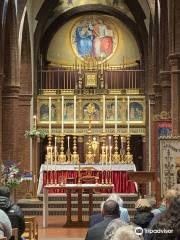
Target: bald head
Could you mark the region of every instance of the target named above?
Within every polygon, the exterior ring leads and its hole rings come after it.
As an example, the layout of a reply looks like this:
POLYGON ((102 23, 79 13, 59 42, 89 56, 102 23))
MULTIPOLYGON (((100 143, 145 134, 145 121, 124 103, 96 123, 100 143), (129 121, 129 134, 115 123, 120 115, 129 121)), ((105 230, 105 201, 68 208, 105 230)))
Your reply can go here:
POLYGON ((120 218, 120 212, 118 203, 113 200, 108 200, 107 202, 106 200, 103 206, 103 215, 106 216, 113 216, 118 218, 119 216, 120 218))

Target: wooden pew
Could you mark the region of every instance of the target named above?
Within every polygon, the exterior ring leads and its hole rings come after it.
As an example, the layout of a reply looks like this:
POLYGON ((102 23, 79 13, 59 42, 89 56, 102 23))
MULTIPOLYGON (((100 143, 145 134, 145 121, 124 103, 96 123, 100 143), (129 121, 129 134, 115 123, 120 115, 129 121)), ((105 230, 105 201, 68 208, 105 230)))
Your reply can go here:
POLYGON ((38 240, 38 224, 36 220, 36 217, 34 216, 25 216, 25 231, 22 236, 27 239, 30 240, 38 240))

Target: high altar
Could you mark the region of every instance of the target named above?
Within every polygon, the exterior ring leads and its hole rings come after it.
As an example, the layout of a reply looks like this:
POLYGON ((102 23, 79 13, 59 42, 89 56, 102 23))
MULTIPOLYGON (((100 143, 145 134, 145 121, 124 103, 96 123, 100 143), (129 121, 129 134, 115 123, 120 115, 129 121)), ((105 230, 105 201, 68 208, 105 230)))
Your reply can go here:
MULTIPOLYGON (((43 81, 37 101, 37 118, 35 118, 35 127, 42 128, 47 132, 47 140, 43 141, 41 152, 42 166, 41 164, 38 192, 41 193, 41 188, 47 181, 50 183, 58 183, 62 177, 66 179, 75 178, 78 183, 78 174, 77 167, 82 168, 88 165, 94 168, 98 172, 98 177, 102 183, 116 182, 115 192, 135 192, 135 188, 129 185, 127 172, 136 170, 133 158, 131 142, 132 135, 143 135, 145 131, 145 98, 140 92, 140 86, 134 84, 134 88, 122 89, 118 86, 114 86, 112 73, 116 71, 121 73, 121 67, 114 70, 111 69, 104 63, 95 62, 90 58, 83 61, 83 65, 73 65, 74 69, 68 69, 69 75, 64 74, 63 81, 64 85, 56 89, 56 84, 49 86, 49 73, 53 76, 54 83, 61 84, 57 81, 67 69, 47 70, 46 77, 42 77, 43 81), (110 79, 106 74, 110 74, 110 79)), ((129 80, 138 84, 137 77, 140 72, 135 70, 135 74, 130 78, 128 77, 129 80)), ((125 81, 125 77, 122 81, 125 81)))
MULTIPOLYGON (((57 57, 52 44, 49 49, 46 62, 41 61, 38 77, 37 113, 34 124, 36 128, 42 128, 48 136, 40 142, 34 140, 34 145, 36 152, 34 155, 35 162, 33 169, 36 176, 40 173, 38 193, 40 193, 43 185, 47 183, 58 183, 63 180, 66 181, 73 178, 77 183, 84 167, 89 167, 94 168, 93 174, 97 175, 101 183, 115 183, 115 192, 131 192, 135 191, 128 179, 128 171, 142 170, 143 162, 145 158, 145 140, 146 110, 145 97, 143 93, 143 70, 140 69, 140 61, 130 61, 121 56, 120 45, 120 33, 115 30, 121 28, 115 27, 109 19, 103 16, 98 16, 94 15, 89 17, 89 22, 94 23, 94 19, 101 19, 108 27, 107 36, 104 36, 102 44, 108 43, 109 49, 102 48, 97 52, 89 52, 87 55, 87 49, 81 49, 81 42, 78 42, 77 33, 80 29, 82 22, 87 23, 87 19, 83 19, 73 22, 73 28, 69 29, 70 33, 70 43, 71 47, 66 48, 69 54, 65 55, 65 59, 69 56, 74 56, 74 63, 72 63, 73 57, 67 59, 70 64, 65 64, 61 58, 58 64, 55 60, 57 57), (122 59, 121 65, 117 59, 122 59)), ((138 55, 131 59, 139 59, 138 55)))

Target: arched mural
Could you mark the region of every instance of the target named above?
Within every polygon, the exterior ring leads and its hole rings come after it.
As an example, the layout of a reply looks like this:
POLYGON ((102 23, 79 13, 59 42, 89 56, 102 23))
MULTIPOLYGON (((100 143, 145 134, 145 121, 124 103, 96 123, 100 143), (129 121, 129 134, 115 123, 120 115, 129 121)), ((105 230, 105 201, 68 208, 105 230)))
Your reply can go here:
POLYGON ((72 65, 76 63, 81 63, 83 58, 87 56, 93 58, 99 62, 107 61, 109 65, 114 66, 125 64, 130 64, 134 63, 141 58, 140 55, 136 40, 133 35, 127 27, 120 21, 114 17, 105 15, 97 14, 93 14, 91 15, 78 17, 68 22, 61 27, 56 33, 52 39, 49 46, 47 55, 47 59, 51 64, 56 65, 72 65))
POLYGON ((73 49, 76 55, 81 58, 91 57, 98 61, 101 61, 106 60, 110 57, 111 57, 115 50, 117 46, 118 42, 118 36, 114 26, 110 20, 104 17, 100 16, 85 16, 78 20, 78 21, 74 26, 71 32, 71 41, 73 49))

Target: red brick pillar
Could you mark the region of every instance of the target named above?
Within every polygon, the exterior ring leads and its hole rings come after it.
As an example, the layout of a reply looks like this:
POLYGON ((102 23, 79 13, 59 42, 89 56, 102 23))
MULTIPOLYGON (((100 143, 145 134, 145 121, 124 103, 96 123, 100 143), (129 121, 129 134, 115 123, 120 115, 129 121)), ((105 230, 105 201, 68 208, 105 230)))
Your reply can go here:
POLYGON ((2 157, 2 161, 7 160, 11 158, 11 160, 19 161, 21 159, 19 158, 21 153, 17 151, 16 145, 18 145, 19 144, 17 136, 18 127, 18 123, 20 120, 18 115, 18 111, 19 109, 18 105, 19 87, 10 86, 5 88, 3 92, 2 107, 2 113, 3 111, 2 120, 3 125, 2 132, 2 150, 3 148, 2 157))
POLYGON ((3 73, 0 73, 0 164, 2 160, 2 88, 3 80, 4 76, 3 73))

